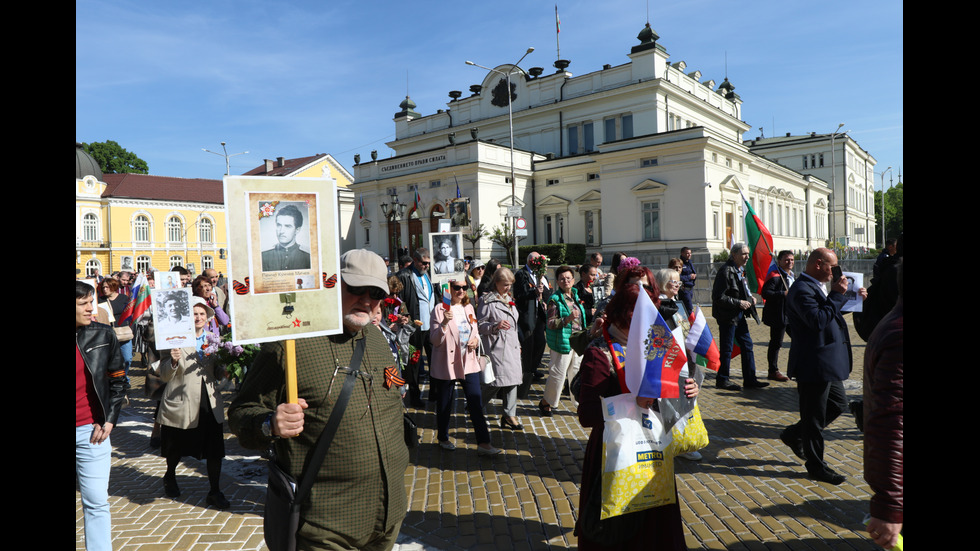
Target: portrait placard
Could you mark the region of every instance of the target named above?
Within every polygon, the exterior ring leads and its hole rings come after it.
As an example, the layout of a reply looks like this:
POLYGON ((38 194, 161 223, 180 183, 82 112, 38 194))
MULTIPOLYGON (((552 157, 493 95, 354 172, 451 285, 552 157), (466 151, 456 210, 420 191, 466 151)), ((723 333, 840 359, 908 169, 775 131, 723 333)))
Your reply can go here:
POLYGON ((175 289, 180 287, 180 276, 179 272, 168 272, 158 271, 154 280, 155 289, 175 289))
POLYGON ((465 277, 463 254, 463 240, 461 232, 452 232, 448 233, 429 233, 430 267, 430 278, 433 283, 439 283, 454 280, 462 281, 465 277))
POLYGON ((191 300, 191 288, 177 288, 175 289, 155 289, 151 290, 152 315, 154 326, 155 347, 159 350, 172 349, 196 345, 196 339, 191 300))
POLYGON ((339 255, 336 184, 332 179, 308 178, 226 176, 224 182, 229 251, 229 297, 233 341, 239 344, 256 343, 339 333, 342 329, 340 310, 339 255))
POLYGON ((858 291, 863 285, 863 281, 864 277, 863 273, 851 272, 843 272, 844 277, 848 279, 848 288, 844 294, 847 300, 841 308, 841 311, 852 312, 863 312, 863 299, 859 296, 858 291))
POLYGON ((469 232, 471 224, 472 216, 469 197, 461 197, 453 200, 450 204, 450 218, 452 231, 469 232))
POLYGON ((121 256, 120 265, 120 271, 131 272, 135 272, 134 265, 134 257, 129 255, 121 256))

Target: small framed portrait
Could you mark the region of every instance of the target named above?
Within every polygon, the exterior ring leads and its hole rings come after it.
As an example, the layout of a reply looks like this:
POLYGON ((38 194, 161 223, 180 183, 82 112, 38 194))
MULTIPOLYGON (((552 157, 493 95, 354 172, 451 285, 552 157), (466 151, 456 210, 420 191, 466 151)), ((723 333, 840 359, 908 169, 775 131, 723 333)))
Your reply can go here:
POLYGON ((463 240, 461 232, 451 232, 447 233, 430 233, 429 238, 430 260, 430 277, 433 282, 443 282, 452 279, 462 279, 465 275, 463 255, 463 240))
POLYGON ((450 204, 450 216, 451 230, 461 232, 469 232, 471 224, 472 216, 470 205, 470 198, 464 197, 453 200, 450 204))
POLYGON ((151 291, 152 314, 154 325, 155 346, 160 350, 178 348, 185 346, 193 346, 196 340, 193 316, 191 308, 191 288, 177 288, 175 289, 155 289, 151 291))
POLYGON ((125 255, 121 257, 120 271, 131 272, 135 272, 134 265, 134 256, 125 255))

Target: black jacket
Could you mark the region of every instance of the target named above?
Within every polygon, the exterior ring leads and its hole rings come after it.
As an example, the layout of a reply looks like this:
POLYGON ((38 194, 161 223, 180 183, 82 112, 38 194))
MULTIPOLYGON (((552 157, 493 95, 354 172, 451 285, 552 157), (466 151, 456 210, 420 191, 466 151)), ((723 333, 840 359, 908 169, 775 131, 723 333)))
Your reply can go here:
POLYGON ((781 269, 771 273, 769 277, 764 283, 760 294, 766 302, 763 308, 762 320, 765 325, 778 327, 786 325, 787 321, 785 310, 785 295, 786 287, 784 286, 785 274, 781 269))
MULTIPOLYGON (((736 267, 733 260, 729 259, 719 271, 715 279, 712 292, 712 307, 713 315, 719 323, 731 323, 743 311, 738 303, 742 300, 751 300, 744 283, 739 282, 736 267)), ((752 316, 759 324, 759 316, 754 305, 744 312, 752 316)))
POLYGON ((112 328, 103 324, 93 322, 89 325, 76 328, 76 344, 93 382, 97 400, 93 400, 100 405, 104 422, 116 424, 121 410, 124 395, 129 386, 125 373, 123 361, 119 343, 112 328))
POLYGON ((524 338, 533 333, 538 325, 546 323, 546 314, 545 305, 554 291, 550 288, 546 288, 542 294, 541 300, 537 301, 537 289, 535 281, 525 266, 514 272, 515 281, 512 287, 512 291, 519 314, 519 327, 524 338))

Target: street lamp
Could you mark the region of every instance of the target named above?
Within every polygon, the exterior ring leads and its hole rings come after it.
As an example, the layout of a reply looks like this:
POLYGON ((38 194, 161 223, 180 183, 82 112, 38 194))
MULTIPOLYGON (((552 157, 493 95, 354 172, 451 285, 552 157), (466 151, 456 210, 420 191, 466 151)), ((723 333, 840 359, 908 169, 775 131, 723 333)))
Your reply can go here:
POLYGON ((881 188, 882 192, 881 207, 882 216, 881 223, 882 239, 881 243, 883 248, 885 247, 886 238, 885 221, 885 198, 884 177, 885 173, 890 172, 892 169, 891 165, 883 171, 879 173, 881 176, 881 188))
POLYGON ((225 157, 226 165, 226 175, 230 175, 230 157, 239 155, 248 154, 248 151, 243 152, 229 155, 226 148, 226 142, 219 142, 222 146, 224 152, 222 153, 211 151, 205 148, 202 148, 203 151, 225 157))
MULTIPOLYGON (((521 61, 529 54, 534 51, 534 47, 529 47, 524 54, 517 62, 513 64, 513 69, 506 73, 477 64, 471 61, 464 61, 468 65, 478 67, 503 76, 506 78, 506 93, 508 108, 508 115, 510 142, 510 163, 512 198, 512 206, 516 206, 516 181, 514 165, 514 140, 513 117, 511 95, 511 85, 510 78, 511 74, 521 74, 522 72, 518 66, 521 61)), ((514 266, 516 268, 518 260, 518 241, 516 233, 516 216, 511 216, 512 230, 514 242, 514 248, 513 252, 514 266)))
MULTIPOLYGON (((838 240, 837 232, 836 215, 834 207, 836 207, 836 201, 835 197, 837 192, 836 187, 836 167, 834 141, 837 135, 843 135, 850 131, 838 132, 846 123, 840 123, 835 131, 831 135, 831 146, 832 160, 831 164, 832 174, 832 191, 831 198, 832 202, 833 230, 833 236, 834 246, 836 247, 838 240)), ((844 205, 844 214, 845 236, 846 234, 847 212, 846 193, 844 193, 845 200, 844 205)))

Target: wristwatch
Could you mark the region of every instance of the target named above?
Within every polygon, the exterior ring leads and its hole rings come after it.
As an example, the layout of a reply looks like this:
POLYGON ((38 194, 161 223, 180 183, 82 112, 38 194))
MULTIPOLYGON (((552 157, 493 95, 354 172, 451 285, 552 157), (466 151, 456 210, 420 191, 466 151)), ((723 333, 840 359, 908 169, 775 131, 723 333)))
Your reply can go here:
POLYGON ((272 433, 272 428, 271 421, 273 414, 270 413, 261 424, 261 431, 264 436, 268 438, 274 439, 278 438, 272 433))

